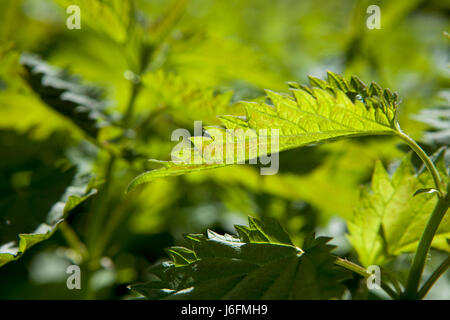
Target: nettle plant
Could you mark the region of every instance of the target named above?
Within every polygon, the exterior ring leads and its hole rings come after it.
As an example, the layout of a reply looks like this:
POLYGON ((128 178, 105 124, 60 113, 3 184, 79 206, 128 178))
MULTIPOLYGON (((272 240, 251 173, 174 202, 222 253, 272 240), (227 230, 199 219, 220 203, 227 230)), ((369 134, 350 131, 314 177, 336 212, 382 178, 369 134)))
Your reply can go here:
MULTIPOLYGON (((205 234, 189 234, 185 236, 191 248, 173 247, 166 250, 173 260, 156 265, 150 271, 160 279, 130 287, 150 299, 328 299, 341 297, 345 288, 342 284, 352 271, 366 278, 373 276, 366 267, 383 264, 402 253, 414 252, 414 258, 405 284, 401 284, 392 273, 381 270, 380 287, 393 299, 414 299, 423 298, 438 278, 450 266, 450 256, 441 264, 420 288, 422 274, 430 246, 449 252, 450 223, 446 214, 450 203, 448 172, 444 160, 444 149, 429 157, 418 144, 402 131, 396 119, 398 95, 373 83, 368 87, 354 75, 349 82, 335 73, 328 72, 328 82, 310 76, 310 86, 290 82, 291 94, 279 93, 267 90, 268 102, 242 102, 247 117, 221 116, 224 136, 226 129, 254 130, 254 135, 234 142, 232 146, 243 144, 248 156, 252 138, 256 139, 260 130, 266 129, 273 135, 270 141, 277 140, 276 149, 271 145, 270 153, 278 152, 314 143, 330 141, 340 138, 373 135, 395 135, 407 143, 423 162, 424 166, 417 173, 411 161, 411 154, 406 156, 391 177, 380 162, 376 164, 370 190, 362 192, 359 205, 348 225, 350 241, 359 256, 362 266, 331 254, 333 247, 327 243, 331 238, 307 236, 300 247, 295 246, 289 236, 274 219, 259 220, 249 216, 249 226, 235 225, 237 235, 220 235, 210 230, 205 234)), ((215 168, 230 164, 221 159, 230 145, 223 139, 201 137, 202 144, 195 137, 193 151, 185 150, 184 154, 202 154, 201 150, 213 146, 213 150, 220 155, 215 162, 210 159, 194 163, 164 162, 162 168, 146 172, 135 178, 128 187, 128 192, 141 184, 155 179, 215 168)), ((235 156, 236 163, 243 161, 235 156)))
MULTIPOLYGON (((238 103, 245 110, 245 116, 224 115, 231 105, 229 93, 216 94, 211 90, 197 87, 163 70, 165 61, 172 67, 183 58, 169 62, 173 51, 184 52, 184 47, 178 43, 192 41, 196 46, 207 37, 201 34, 199 40, 190 34, 169 38, 188 1, 175 1, 168 11, 152 24, 139 20, 131 1, 74 1, 56 0, 65 7, 74 3, 80 6, 84 23, 107 38, 110 51, 120 52, 126 60, 127 97, 115 112, 108 108, 102 90, 82 83, 81 79, 48 64, 36 56, 19 53, 4 45, 0 51, 5 63, 16 64, 20 80, 13 84, 21 89, 1 100, 2 104, 34 105, 37 99, 55 113, 38 113, 38 108, 32 111, 38 122, 57 122, 55 114, 68 121, 61 126, 75 128, 80 139, 101 151, 93 157, 97 166, 96 173, 79 169, 91 167, 70 161, 61 162, 51 146, 63 149, 64 137, 51 135, 47 140, 36 142, 26 134, 1 133, 0 138, 7 148, 3 149, 2 192, 1 210, 9 227, 0 233, 0 266, 18 259, 32 246, 47 239, 59 229, 83 265, 83 272, 92 273, 100 269, 100 262, 114 233, 118 233, 123 217, 145 188, 141 184, 193 172, 239 165, 243 162, 297 148, 346 138, 368 136, 395 136, 408 145, 424 164, 417 170, 411 153, 407 154, 391 175, 379 160, 375 166, 370 187, 364 188, 352 216, 347 218, 348 238, 358 257, 358 263, 336 255, 328 237, 317 237, 312 232, 299 240, 296 234, 288 234, 276 219, 248 217, 248 226, 235 225, 235 235, 222 235, 210 230, 203 234, 186 234, 185 239, 189 247, 173 246, 166 250, 171 260, 155 264, 151 269, 153 280, 130 285, 132 291, 150 299, 342 299, 352 280, 368 279, 368 284, 378 284, 391 299, 422 299, 450 264, 449 256, 424 281, 422 275, 429 251, 433 248, 448 254, 450 250, 450 218, 447 213, 450 202, 449 170, 445 163, 445 148, 429 157, 418 144, 402 131, 397 120, 398 95, 373 83, 369 87, 355 76, 348 80, 330 71, 327 81, 311 77, 309 85, 289 83, 290 93, 266 92, 266 97, 238 103), (192 120, 208 122, 212 115, 219 116, 222 126, 205 128, 212 134, 193 137, 179 151, 186 161, 156 161, 162 168, 148 171, 149 148, 154 140, 145 139, 159 132, 148 129, 168 105, 152 111, 143 119, 136 119, 138 99, 159 86, 169 89, 159 97, 176 100, 178 117, 174 122, 185 125, 192 120), (82 206, 88 207, 87 230, 79 237, 66 218, 82 206), (414 257, 406 278, 388 264, 400 256, 412 253, 414 257), (230 148, 244 150, 243 154, 223 160, 230 148), (228 132, 240 131, 252 134, 232 137, 232 143, 227 142, 228 132), (253 148, 255 140, 266 140, 265 148, 253 148), (119 186, 124 199, 114 198, 114 188, 119 186), (29 219, 28 212, 40 212, 33 219, 29 219), (138 172, 144 172, 127 184, 138 172), (21 96, 26 91, 32 98, 21 96), (122 172, 133 172, 133 177, 122 172), (191 114, 202 116, 192 119, 191 114)), ((213 52, 219 44, 230 57, 253 57, 251 53, 211 38, 213 52)), ((113 81, 115 73, 109 70, 101 75, 113 81)), ((259 79, 264 76, 247 72, 248 78, 259 79)), ((168 195, 175 197, 177 190, 169 190, 168 195)), ((20 113, 14 105, 10 112, 20 113)), ((27 121, 15 113, 15 119, 27 121)), ((328 200, 324 192, 323 203, 328 200)))

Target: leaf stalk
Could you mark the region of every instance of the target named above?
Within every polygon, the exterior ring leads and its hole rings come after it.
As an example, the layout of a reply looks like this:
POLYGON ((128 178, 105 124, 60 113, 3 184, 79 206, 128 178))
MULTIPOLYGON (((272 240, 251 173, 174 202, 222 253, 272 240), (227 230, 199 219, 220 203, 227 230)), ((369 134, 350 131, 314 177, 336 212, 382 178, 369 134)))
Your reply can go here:
POLYGON ((432 274, 428 279, 420 290, 419 293, 419 298, 422 299, 426 296, 429 291, 434 284, 439 278, 442 274, 444 274, 446 270, 450 267, 450 256, 448 256, 442 263, 432 274))
POLYGON ((440 198, 429 219, 419 242, 412 264, 405 289, 405 290, 402 296, 403 299, 419 299, 420 295, 418 289, 423 271, 429 249, 430 249, 432 241, 438 228, 448 209, 450 204, 450 193, 448 189, 450 189, 450 184, 447 185, 447 193, 444 198, 440 198))
POLYGON ((402 131, 398 123, 396 121, 397 134, 401 139, 407 143, 414 152, 418 155, 425 165, 429 171, 432 176, 436 189, 439 193, 438 194, 441 199, 444 195, 443 189, 442 182, 439 172, 433 162, 430 158, 420 146, 410 137, 402 131))
MULTIPOLYGON (((356 273, 360 275, 365 279, 369 277, 371 274, 367 272, 364 268, 346 259, 344 259, 340 257, 336 257, 335 264, 344 268, 348 270, 356 273)), ((381 283, 381 288, 393 299, 398 299, 398 294, 386 283, 382 280, 381 283)))

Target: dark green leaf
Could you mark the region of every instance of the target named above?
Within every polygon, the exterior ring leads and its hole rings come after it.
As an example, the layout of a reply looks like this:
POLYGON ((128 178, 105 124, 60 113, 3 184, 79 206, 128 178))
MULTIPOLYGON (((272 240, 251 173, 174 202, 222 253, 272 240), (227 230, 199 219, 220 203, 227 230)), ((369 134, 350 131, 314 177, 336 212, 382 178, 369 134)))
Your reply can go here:
POLYGON ((249 217, 249 227, 235 226, 241 236, 221 235, 210 231, 205 235, 187 235, 186 239, 192 244, 192 250, 179 248, 169 249, 174 262, 164 262, 154 266, 151 272, 160 278, 160 282, 156 281, 131 286, 131 289, 151 299, 323 299, 340 298, 345 288, 340 284, 346 275, 334 267, 334 257, 329 253, 334 247, 327 244, 330 238, 316 238, 312 235, 305 239, 303 250, 293 245, 289 237, 275 220, 260 220, 249 217))

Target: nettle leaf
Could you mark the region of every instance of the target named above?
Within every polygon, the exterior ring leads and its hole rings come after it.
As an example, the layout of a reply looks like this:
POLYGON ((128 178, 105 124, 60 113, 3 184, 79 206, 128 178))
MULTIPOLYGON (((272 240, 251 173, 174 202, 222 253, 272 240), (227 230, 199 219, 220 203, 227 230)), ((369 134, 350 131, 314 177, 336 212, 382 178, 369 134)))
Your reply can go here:
MULTIPOLYGON (((416 172, 411 161, 411 153, 403 159, 391 178, 381 163, 377 162, 372 178, 371 190, 362 190, 360 203, 353 216, 348 223, 349 233, 348 238, 359 255, 359 259, 364 266, 375 264, 383 265, 390 259, 403 253, 415 251, 424 228, 437 202, 437 197, 431 192, 420 192, 424 190, 432 190, 433 180, 427 169, 416 172)), ((450 252, 450 247, 447 241, 450 237, 450 216, 447 212, 438 230, 432 244, 434 248, 450 252)), ((444 148, 433 156, 441 175, 448 182, 448 173, 444 161, 445 155, 444 148)))
POLYGON ((206 236, 202 234, 190 234, 185 236, 192 249, 175 247, 166 250, 172 258, 172 262, 163 262, 152 267, 151 272, 161 280, 132 285, 131 289, 150 299, 323 299, 340 298, 344 290, 341 281, 346 278, 346 273, 336 268, 334 264, 335 259, 329 252, 335 247, 327 244, 330 238, 309 236, 304 240, 303 249, 294 246, 282 227, 273 219, 260 220, 249 217, 249 226, 235 226, 239 236, 221 235, 209 230, 206 236))
POLYGON ((33 55, 23 54, 21 57, 21 63, 27 71, 25 78, 28 83, 31 87, 47 105, 69 119, 87 134, 92 137, 96 138, 100 127, 108 123, 107 116, 104 112, 104 105, 101 99, 101 92, 98 88, 91 86, 81 85, 78 78, 69 75, 64 71, 50 66, 42 60, 33 55))
POLYGON ((5 148, 0 149, 0 155, 3 160, 0 172, 0 266, 19 258, 32 246, 49 238, 70 211, 97 192, 94 186, 89 186, 89 176, 81 175, 73 165, 61 158, 61 153, 55 150, 55 145, 60 145, 59 137, 54 135, 43 141, 34 140, 25 135, 17 135, 17 133, 0 131, 0 141, 5 148))
POLYGON ((119 43, 124 43, 127 39, 127 33, 130 23, 132 5, 129 0, 55 0, 55 2, 65 9, 72 5, 76 5, 80 8, 81 18, 81 24, 85 23, 93 29, 105 35, 119 43))
POLYGON ((369 87, 353 75, 349 83, 339 75, 329 72, 327 82, 310 76, 310 87, 290 82, 291 94, 279 93, 267 90, 267 97, 271 102, 241 102, 246 111, 246 117, 232 116, 219 116, 224 127, 208 127, 205 132, 210 136, 194 137, 190 139, 195 148, 185 147, 175 156, 180 160, 165 163, 165 167, 144 173, 134 179, 128 187, 128 192, 138 185, 160 177, 179 175, 194 171, 209 169, 232 164, 242 163, 250 159, 302 146, 334 140, 339 138, 372 135, 387 135, 396 133, 395 119, 397 103, 397 96, 388 89, 383 89, 373 82, 369 87), (245 152, 234 152, 244 147, 245 152), (231 151, 232 156, 229 158, 227 151, 231 151))

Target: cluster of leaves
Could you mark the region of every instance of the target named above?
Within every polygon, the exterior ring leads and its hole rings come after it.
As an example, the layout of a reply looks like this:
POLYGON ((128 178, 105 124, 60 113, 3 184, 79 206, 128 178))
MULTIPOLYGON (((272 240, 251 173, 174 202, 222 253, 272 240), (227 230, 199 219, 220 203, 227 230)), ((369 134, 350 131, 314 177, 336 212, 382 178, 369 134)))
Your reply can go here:
MULTIPOLYGON (((314 238, 310 231, 321 230, 339 244, 334 253, 367 266, 376 262, 387 269, 415 250, 424 224, 437 202, 430 173, 413 169, 418 160, 407 156, 392 175, 391 165, 404 155, 390 136, 400 135, 396 120, 414 137, 419 137, 425 128, 414 120, 424 121, 435 131, 423 134, 429 154, 447 143, 446 105, 432 111, 418 110, 429 105, 429 97, 449 83, 438 53, 444 48, 440 34, 447 23, 433 14, 443 7, 436 1, 426 2, 394 0, 383 6, 383 30, 366 31, 364 17, 368 1, 318 5, 313 1, 279 1, 275 7, 272 2, 174 0, 168 5, 164 1, 80 0, 8 0, 0 2, 0 135, 4 161, 0 169, 2 193, 0 201, 0 266, 17 259, 32 245, 45 241, 18 261, 1 267, 0 275, 10 297, 49 298, 73 297, 62 282, 42 290, 32 273, 58 269, 50 263, 40 264, 48 251, 56 259, 79 264, 88 276, 81 297, 117 298, 130 296, 124 285, 145 280, 147 265, 165 256, 163 249, 182 241, 181 234, 212 229, 224 234, 250 214, 249 227, 236 226, 237 236, 214 234, 185 236, 190 248, 173 247, 167 250, 173 261, 159 264, 151 269, 160 280, 131 287, 148 298, 234 298, 319 299, 342 298, 346 288, 354 298, 361 286, 353 290, 342 270, 336 269, 328 238, 314 238), (129 190, 144 182, 152 182, 124 195, 128 183, 139 173, 154 168, 147 158, 166 159, 173 146, 168 141, 173 130, 180 127, 191 129, 195 120, 222 127, 205 127, 209 137, 194 137, 181 154, 193 156, 201 151, 226 152, 228 145, 224 142, 227 128, 253 131, 256 140, 260 129, 278 129, 279 146, 255 151, 254 156, 280 152, 280 174, 261 177, 254 166, 226 166, 205 161, 195 166, 156 161, 165 167, 143 173, 128 186, 129 190), (65 9, 70 5, 80 6, 82 30, 67 30, 65 9), (398 90, 403 99, 374 83, 366 85, 354 75, 348 80, 330 71, 327 80, 321 80, 329 68, 346 75, 355 74, 398 90), (290 93, 281 93, 287 80, 299 80, 311 73, 309 87, 289 81, 290 93), (349 245, 344 236, 345 228, 336 233, 331 222, 347 222, 349 245), (371 190, 365 188, 358 201, 358 185, 368 183, 376 162, 371 190), (92 175, 106 183, 89 182, 92 175), (192 173, 181 178, 155 179, 192 173), (38 53, 43 59, 22 52, 38 53), (59 228, 58 236, 48 239, 59 228), (335 144, 320 144, 339 139, 335 144)), ((432 247, 448 254, 449 218, 445 215, 432 247)), ((436 162, 444 184, 449 182, 442 150, 436 162)), ((250 159, 252 140, 235 137, 247 150, 243 159, 233 159, 233 163, 250 159)), ((436 249, 431 256, 433 264, 440 259, 436 249)))
MULTIPOLYGON (((393 134, 404 135, 396 122, 396 106, 397 95, 374 84, 369 88, 356 77, 352 77, 350 84, 338 75, 328 72, 328 82, 314 78, 310 79, 312 88, 293 83, 293 97, 266 91, 273 105, 262 102, 243 102, 248 117, 221 116, 226 129, 248 129, 255 131, 254 139, 258 138, 258 129, 277 128, 281 133, 275 137, 279 140, 279 148, 270 152, 277 152, 304 145, 343 137, 364 135, 393 134)), ((429 188, 433 183, 434 178, 430 172, 424 172, 424 167, 416 174, 409 155, 403 161, 391 179, 380 162, 377 162, 372 180, 373 194, 365 193, 361 195, 361 204, 349 222, 349 238, 363 265, 368 266, 375 264, 382 265, 402 253, 415 251, 424 226, 437 205, 438 200, 432 193, 441 191, 429 188)), ((199 165, 190 163, 194 158, 189 151, 187 164, 167 163, 164 168, 147 172, 137 177, 129 186, 129 190, 142 183, 163 177, 219 167, 225 165, 205 160, 199 165)), ((217 135, 210 134, 211 138, 195 137, 191 140, 196 148, 192 152, 203 155, 203 143, 208 147, 213 145, 219 160, 223 160, 228 143, 227 139, 217 139, 217 135), (202 139, 202 143, 198 144, 198 139, 202 139)), ((450 253, 449 240, 450 224, 447 215, 438 229, 431 246, 450 253)), ((152 290, 162 290, 167 294, 193 293, 193 297, 203 298, 201 289, 195 290, 195 280, 193 288, 182 287, 164 288, 160 287, 161 283, 150 283, 151 297, 162 295, 152 290)), ((445 148, 433 156, 443 180, 437 182, 445 186, 448 184, 448 171, 445 165, 445 148)), ((232 141, 232 148, 236 142, 249 150, 246 138, 232 141)), ((162 278, 162 284, 175 283, 171 276, 162 278)), ((240 163, 247 158, 235 157, 234 163, 240 163)), ((216 298, 222 297, 229 298, 235 296, 222 293, 216 298)), ((215 237, 215 233, 208 233, 208 241, 215 237)), ((243 238, 241 233, 240 241, 251 240, 248 236, 243 238)), ((195 261, 182 256, 188 263, 195 261)), ((173 274, 168 271, 157 275, 173 274)), ((224 137, 225 129, 219 129, 224 137)), ((194 252, 188 251, 192 256, 197 257, 194 252)), ((174 251, 169 251, 175 260, 174 251)), ((257 148, 257 155, 262 155, 257 148)), ((230 243, 237 242, 231 238, 230 243)), ((194 278, 189 274, 188 279, 194 278)))

